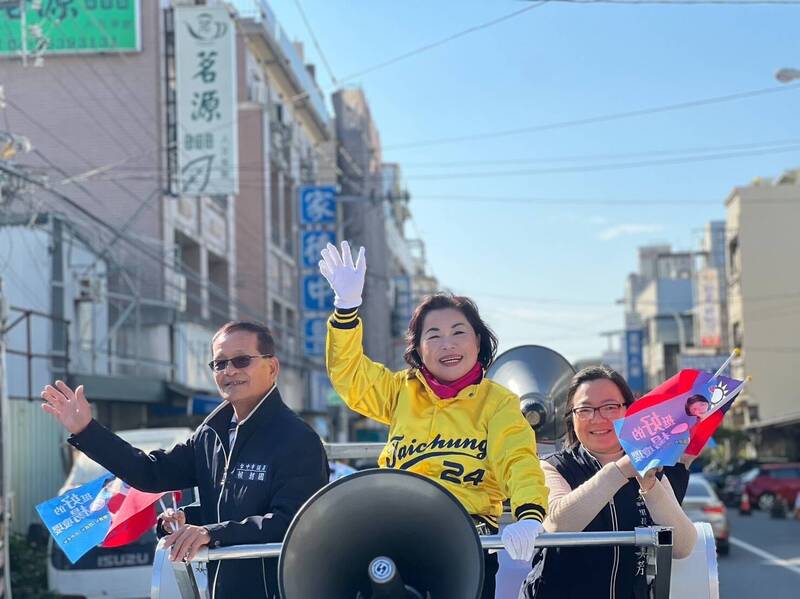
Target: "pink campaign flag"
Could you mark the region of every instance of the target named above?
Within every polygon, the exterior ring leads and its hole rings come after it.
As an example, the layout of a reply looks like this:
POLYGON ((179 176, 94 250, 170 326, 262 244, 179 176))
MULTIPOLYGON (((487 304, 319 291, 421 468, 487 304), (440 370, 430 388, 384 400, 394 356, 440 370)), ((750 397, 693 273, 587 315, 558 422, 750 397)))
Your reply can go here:
POLYGON ((631 405, 628 409, 624 418, 614 422, 615 430, 623 448, 641 475, 650 469, 676 464, 684 453, 694 456, 698 455, 722 422, 724 416, 744 386, 744 382, 708 372, 696 370, 682 370, 631 405))

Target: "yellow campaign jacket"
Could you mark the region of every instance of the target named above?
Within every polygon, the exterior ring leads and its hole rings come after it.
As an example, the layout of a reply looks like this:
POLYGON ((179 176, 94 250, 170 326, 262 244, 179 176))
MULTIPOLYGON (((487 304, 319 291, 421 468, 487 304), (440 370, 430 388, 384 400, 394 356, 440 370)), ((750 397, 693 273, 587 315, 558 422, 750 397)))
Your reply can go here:
POLYGON ((412 471, 430 478, 450 491, 470 513, 496 527, 504 498, 511 498, 512 512, 517 520, 526 519, 543 520, 548 502, 548 491, 536 452, 535 434, 520 412, 518 396, 485 377, 476 385, 468 386, 452 399, 438 399, 417 368, 394 372, 366 357, 363 352, 361 319, 354 313, 336 311, 329 320, 326 347, 327 370, 333 387, 352 410, 389 426, 388 441, 379 458, 379 466, 412 471))

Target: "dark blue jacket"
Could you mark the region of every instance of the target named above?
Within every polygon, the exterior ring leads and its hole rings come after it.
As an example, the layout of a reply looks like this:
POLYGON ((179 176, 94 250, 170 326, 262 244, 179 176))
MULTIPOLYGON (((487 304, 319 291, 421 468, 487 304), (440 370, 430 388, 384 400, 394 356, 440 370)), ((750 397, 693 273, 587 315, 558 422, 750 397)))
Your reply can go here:
MULTIPOLYGON (((281 542, 294 515, 310 496, 327 483, 328 471, 325 453, 318 435, 282 402, 278 389, 274 389, 239 426, 233 449, 229 447, 229 427, 233 412, 232 406, 226 402, 209 415, 186 442, 166 451, 160 450, 145 454, 93 420, 85 430, 69 439, 71 444, 133 487, 146 492, 158 492, 198 487, 200 508, 186 510, 188 524, 205 525, 210 534, 210 547, 260 543, 281 542)), ((255 597, 277 598, 277 559, 231 560, 209 563, 209 587, 216 599, 255 597)))

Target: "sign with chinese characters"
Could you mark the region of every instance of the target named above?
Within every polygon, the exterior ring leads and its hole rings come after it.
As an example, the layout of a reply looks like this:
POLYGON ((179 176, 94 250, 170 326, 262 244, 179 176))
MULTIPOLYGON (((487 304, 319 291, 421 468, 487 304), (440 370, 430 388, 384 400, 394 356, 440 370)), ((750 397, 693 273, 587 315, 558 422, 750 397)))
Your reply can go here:
POLYGON ((334 294, 329 284, 321 274, 304 274, 302 278, 303 309, 307 312, 321 312, 330 313, 333 309, 334 294))
POLYGON ((192 196, 209 195, 229 195, 238 193, 238 137, 237 126, 235 27, 224 6, 177 6, 174 10, 175 22, 177 153, 178 157, 177 187, 179 194, 192 196))
POLYGON ((336 235, 334 231, 330 230, 307 230, 301 232, 301 268, 316 269, 321 258, 321 252, 326 246, 329 243, 336 245, 336 235))
POLYGON ((309 186, 300 187, 298 191, 298 204, 300 236, 301 303, 303 311, 303 347, 305 356, 319 361, 325 354, 325 340, 327 332, 327 319, 333 309, 333 293, 327 281, 319 272, 318 264, 321 259, 321 252, 328 243, 337 244, 336 226, 337 222, 337 211, 336 188, 332 186, 309 186))
POLYGON ((711 268, 706 268, 698 271, 696 280, 697 288, 697 315, 698 337, 701 347, 708 348, 717 348, 721 347, 722 327, 722 321, 720 299, 720 283, 717 269, 711 268))
POLYGON ((111 516, 106 502, 101 500, 109 480, 113 480, 113 475, 106 474, 82 486, 77 487, 55 498, 46 501, 36 506, 36 510, 58 546, 73 564, 85 554, 104 540, 111 526, 111 516))
POLYGON ((625 333, 625 353, 626 375, 627 381, 631 389, 635 393, 642 393, 645 389, 645 382, 642 353, 642 344, 643 334, 641 330, 627 330, 625 333))
POLYGON ((336 225, 336 191, 334 187, 330 186, 305 186, 300 188, 300 225, 336 225))
POLYGON ((305 317, 303 323, 304 351, 305 355, 319 357, 324 355, 327 331, 327 316, 316 316, 314 317, 305 317))
MULTIPOLYGON (((140 11, 139 0, 36 0, 25 0, 25 50, 30 57, 51 54, 61 54, 117 52, 136 52, 141 50, 140 21, 140 11)), ((22 14, 20 7, 22 3, 18 1, 0 2, 0 55, 17 55, 23 50, 22 14)))

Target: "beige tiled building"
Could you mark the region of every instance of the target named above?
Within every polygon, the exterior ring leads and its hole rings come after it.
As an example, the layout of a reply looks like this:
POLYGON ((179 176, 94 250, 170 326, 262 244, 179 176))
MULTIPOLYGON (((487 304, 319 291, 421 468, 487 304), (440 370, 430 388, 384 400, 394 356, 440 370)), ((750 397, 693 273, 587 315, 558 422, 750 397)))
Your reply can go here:
POLYGON ((800 169, 785 172, 774 180, 759 179, 746 186, 736 187, 726 200, 727 218, 728 290, 730 337, 733 345, 742 348, 742 355, 734 364, 733 374, 738 378, 748 375, 753 377, 741 399, 734 405, 734 423, 752 432, 760 454, 800 458, 800 389, 795 378, 800 362, 800 238, 797 231, 800 220, 800 169))

